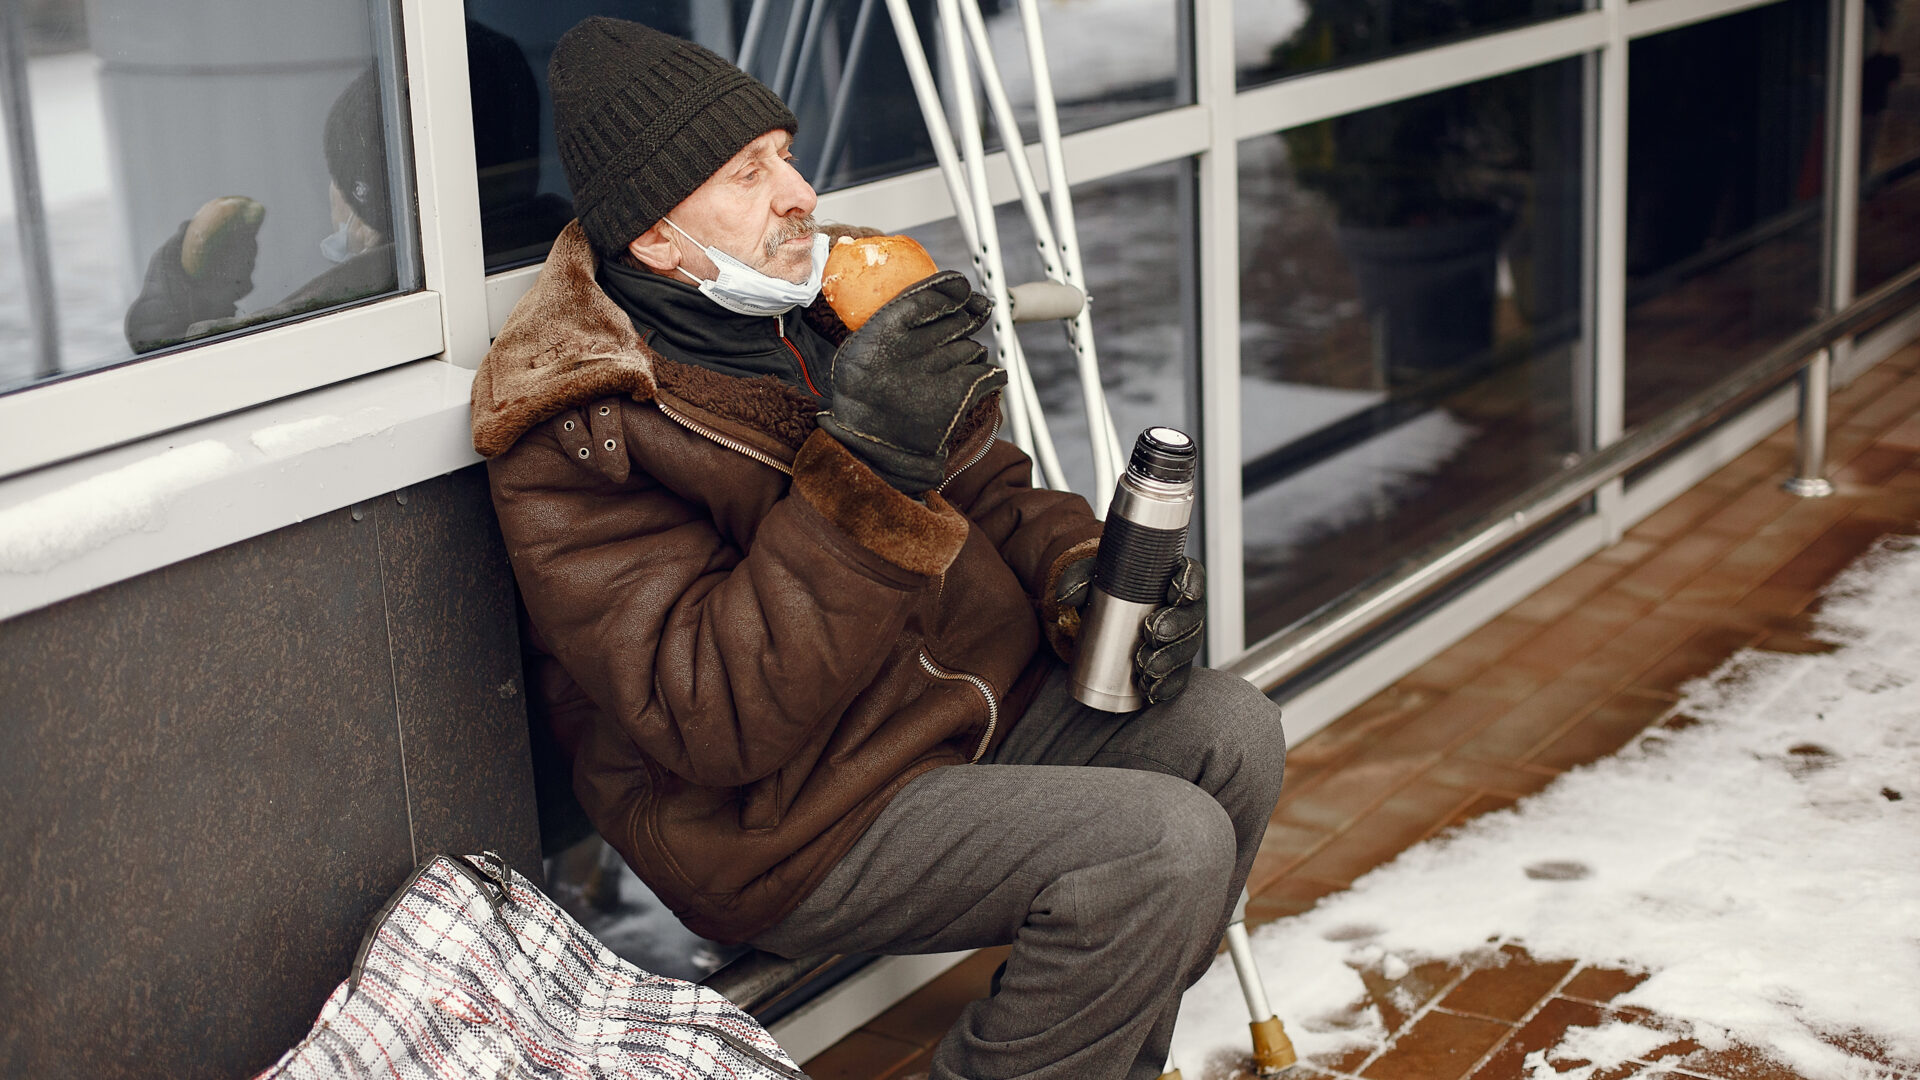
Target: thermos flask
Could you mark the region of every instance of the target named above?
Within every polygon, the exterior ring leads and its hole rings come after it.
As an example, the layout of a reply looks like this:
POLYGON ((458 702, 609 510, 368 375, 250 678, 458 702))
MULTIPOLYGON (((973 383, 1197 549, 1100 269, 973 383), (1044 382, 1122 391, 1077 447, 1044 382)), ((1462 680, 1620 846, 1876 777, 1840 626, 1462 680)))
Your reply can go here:
POLYGON ((1137 438, 1127 470, 1116 484, 1096 558, 1089 602, 1084 614, 1070 676, 1073 696, 1083 704, 1108 712, 1132 711, 1146 704, 1133 680, 1135 658, 1147 614, 1166 603, 1166 592, 1178 559, 1183 553, 1195 494, 1196 448, 1188 435, 1169 426, 1150 427, 1137 438))

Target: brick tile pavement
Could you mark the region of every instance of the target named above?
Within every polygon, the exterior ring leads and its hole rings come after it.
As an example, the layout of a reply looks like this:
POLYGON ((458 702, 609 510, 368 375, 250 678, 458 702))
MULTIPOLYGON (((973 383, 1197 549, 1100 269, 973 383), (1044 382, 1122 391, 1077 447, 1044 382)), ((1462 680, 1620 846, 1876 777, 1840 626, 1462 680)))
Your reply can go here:
MULTIPOLYGON (((1636 526, 1618 544, 1590 558, 1292 750, 1287 786, 1253 873, 1250 924, 1293 915, 1425 838, 1541 789, 1562 771, 1610 754, 1650 724, 1663 721, 1681 686, 1744 646, 1802 652, 1827 648, 1806 635, 1819 589, 1886 532, 1920 529, 1920 347, 1910 347, 1859 378, 1833 400, 1830 473, 1839 491, 1829 500, 1798 500, 1778 488, 1792 461, 1792 430, 1777 433, 1636 526)), ((1383 1044, 1336 1060, 1304 1063, 1287 1074, 1296 1080, 1519 1080, 1527 1053, 1556 1045, 1566 1029, 1616 1018, 1659 1029, 1660 1019, 1609 1005, 1644 976, 1604 969, 1540 963, 1509 946, 1476 959, 1468 969, 1428 964, 1393 982, 1377 971, 1362 976, 1391 1033, 1383 1044)), ((985 995, 999 952, 975 956, 805 1065, 816 1080, 895 1080, 925 1067, 933 1045, 966 1001, 985 995)), ((1714 1051, 1677 1039, 1600 1078, 1770 1080, 1792 1076, 1751 1047, 1714 1051)), ((1879 1048, 1855 1042, 1848 1049, 1898 1075, 1920 1077, 1920 1064, 1887 1062, 1879 1048)))

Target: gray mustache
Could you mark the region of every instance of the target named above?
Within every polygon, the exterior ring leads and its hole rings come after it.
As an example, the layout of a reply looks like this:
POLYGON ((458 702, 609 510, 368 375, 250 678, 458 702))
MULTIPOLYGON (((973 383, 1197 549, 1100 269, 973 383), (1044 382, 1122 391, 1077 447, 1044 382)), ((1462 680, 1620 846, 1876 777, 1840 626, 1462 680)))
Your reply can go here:
POLYGON ((818 223, 811 214, 801 218, 792 220, 782 226, 770 236, 765 245, 766 255, 770 259, 777 255, 779 246, 788 241, 810 235, 819 231, 818 223))

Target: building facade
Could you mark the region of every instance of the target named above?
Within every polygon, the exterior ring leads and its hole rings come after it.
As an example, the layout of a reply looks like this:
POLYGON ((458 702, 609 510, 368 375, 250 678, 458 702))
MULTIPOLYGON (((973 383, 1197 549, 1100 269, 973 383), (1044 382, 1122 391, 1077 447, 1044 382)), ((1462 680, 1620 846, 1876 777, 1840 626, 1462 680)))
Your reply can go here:
MULTIPOLYGON (((542 851, 511 582, 465 425, 471 374, 571 212, 547 114, 545 65, 558 35, 588 13, 632 17, 694 39, 745 65, 795 106, 800 166, 822 193, 820 217, 916 235, 948 267, 970 264, 897 36, 917 34, 943 80, 958 73, 944 2, 863 0, 466 0, 24 0, 1 13, 6 166, 0 244, 0 775, 5 777, 0 996, 0 1072, 223 1075, 259 1070, 299 1036, 345 969, 366 919, 420 856, 492 846, 536 873, 542 851)), ((1407 578, 1597 453, 1690 407, 1697 395, 1920 262, 1920 0, 1037 0, 1104 385, 1122 444, 1151 423, 1184 427, 1203 449, 1196 546, 1213 580, 1207 655, 1275 693, 1298 740, 1613 538, 1793 415, 1791 388, 1764 395, 1335 640, 1314 632, 1385 581, 1407 578)), ((1068 480, 1098 501, 1073 350, 1053 327, 1027 327, 1022 340, 1068 480)), ((1016 0, 981 0, 981 23, 1028 144, 1038 138, 1035 85, 1016 0)), ((986 161, 1012 280, 1041 273, 1003 150, 989 131, 986 161)), ((1920 333, 1920 310, 1905 310, 1834 349, 1843 381, 1920 333)))

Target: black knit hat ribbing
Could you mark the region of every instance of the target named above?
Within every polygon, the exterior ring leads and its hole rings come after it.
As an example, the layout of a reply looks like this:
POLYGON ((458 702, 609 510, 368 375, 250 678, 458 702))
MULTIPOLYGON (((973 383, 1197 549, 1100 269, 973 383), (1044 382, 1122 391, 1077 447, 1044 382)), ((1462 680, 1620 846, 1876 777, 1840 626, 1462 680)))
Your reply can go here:
POLYGON ((568 30, 557 43, 548 69, 557 151, 569 179, 575 211, 590 242, 604 256, 616 254, 699 187, 745 145, 773 129, 797 129, 795 116, 767 87, 706 48, 635 22, 593 15, 568 30))

